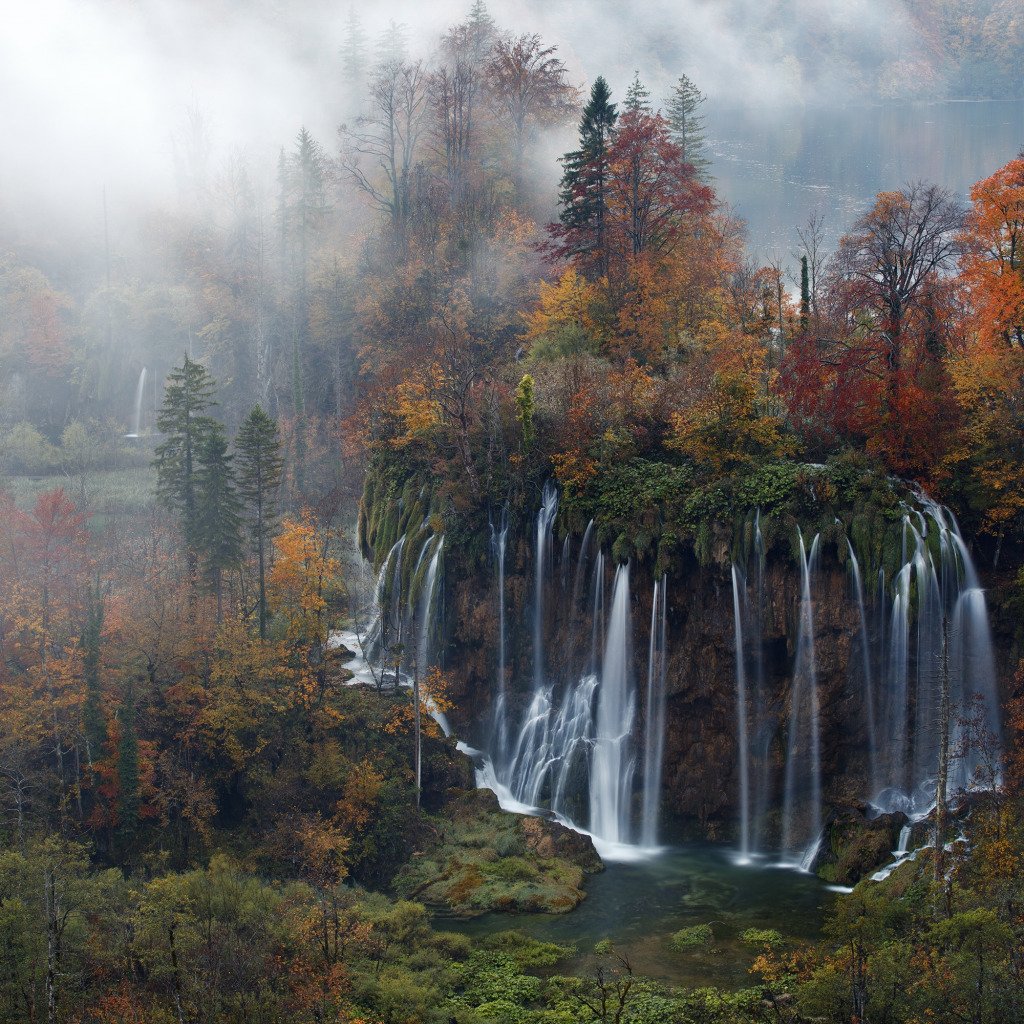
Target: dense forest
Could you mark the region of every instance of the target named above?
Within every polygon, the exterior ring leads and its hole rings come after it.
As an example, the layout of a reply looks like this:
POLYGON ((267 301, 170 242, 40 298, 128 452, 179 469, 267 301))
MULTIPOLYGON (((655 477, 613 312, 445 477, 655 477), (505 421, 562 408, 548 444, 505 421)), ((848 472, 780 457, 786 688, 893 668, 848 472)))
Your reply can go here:
MULTIPOLYGON (((743 223, 715 189, 703 91, 680 67, 658 96, 641 69, 619 93, 598 73, 583 81, 564 51, 530 27, 500 25, 481 0, 426 49, 395 21, 378 37, 350 13, 336 59, 342 86, 333 138, 300 127, 271 166, 212 158, 211 127, 197 103, 175 132, 176 200, 139 212, 131 227, 70 240, 52 228, 0 237, 0 1021, 97 1024, 441 1023, 1013 1022, 1024 1018, 1024 325, 1024 151, 960 197, 929 181, 892 182, 826 251, 820 212, 809 211, 791 261, 759 266, 746 255, 743 223), (572 594, 570 550, 655 581, 649 660, 683 636, 663 588, 678 586, 727 610, 706 628, 740 634, 740 567, 754 576, 753 536, 780 589, 777 661, 810 599, 809 566, 817 556, 845 582, 849 566, 898 589, 908 632, 924 633, 923 565, 954 530, 960 576, 978 564, 993 624, 997 708, 950 696, 950 618, 940 608, 932 731, 939 740, 927 814, 883 817, 884 838, 835 794, 870 748, 851 725, 851 749, 813 811, 831 849, 806 866, 824 880, 814 938, 793 931, 784 904, 773 921, 741 928, 709 913, 666 938, 659 953, 679 962, 673 979, 646 973, 615 940, 551 942, 530 933, 530 915, 577 914, 603 864, 588 836, 541 812, 508 815, 482 790, 458 735, 478 742, 508 704, 529 708, 523 680, 543 674, 542 625, 506 641, 506 538, 510 604, 542 614, 544 544, 564 543, 553 588, 572 594), (461 930, 470 917, 516 915, 486 934, 461 930), (929 536, 919 506, 940 522, 947 508, 954 527, 929 536), (719 982, 715 957, 737 966, 743 983, 719 982), (900 861, 883 872, 902 828, 900 861)), ((901 5, 914 48, 842 61, 868 96, 1017 95, 1024 22, 1015 3, 978 0, 901 5)), ((689 840, 736 842, 736 779, 716 779, 725 797, 681 793, 670 762, 719 756, 675 735, 647 741, 645 819, 669 821, 689 840)), ((826 67, 847 37, 788 21, 789 4, 764 8, 765 40, 798 70, 826 67)), ((746 685, 741 638, 723 685, 746 685)), ((844 661, 852 648, 819 636, 819 649, 844 661)), ((622 659, 649 657, 640 632, 622 659)), ((789 830, 763 808, 765 834, 789 830)), ((902 714, 924 716, 923 688, 902 714)), ((653 666, 643 712, 652 718, 653 666)))

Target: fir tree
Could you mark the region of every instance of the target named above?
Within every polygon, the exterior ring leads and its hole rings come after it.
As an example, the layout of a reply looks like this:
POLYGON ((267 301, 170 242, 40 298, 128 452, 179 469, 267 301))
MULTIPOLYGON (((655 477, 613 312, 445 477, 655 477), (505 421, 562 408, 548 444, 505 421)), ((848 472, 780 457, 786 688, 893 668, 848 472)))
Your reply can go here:
POLYGON ((407 27, 403 24, 391 20, 379 39, 377 63, 378 67, 401 64, 408 59, 407 27))
POLYGON ((216 421, 205 413, 214 403, 215 382, 204 367, 186 356, 182 367, 172 370, 167 380, 163 404, 157 418, 157 426, 166 439, 155 449, 154 463, 158 476, 158 497, 165 506, 179 515, 187 553, 189 578, 194 588, 198 571, 198 553, 202 544, 196 481, 197 453, 203 442, 213 429, 216 421))
POLYGON ((608 250, 606 233, 607 205, 608 155, 617 118, 616 105, 610 102, 610 90, 605 79, 599 76, 593 84, 589 100, 583 111, 579 129, 580 147, 561 158, 564 168, 559 197, 561 227, 557 235, 561 238, 560 254, 577 259, 591 275, 604 276, 608 274, 608 250))
POLYGON ((701 110, 706 98, 686 75, 681 75, 666 103, 666 116, 671 128, 671 140, 680 148, 684 161, 692 166, 701 180, 708 181, 710 164, 706 156, 705 119, 701 110))
POLYGON ((266 593, 266 552, 276 521, 276 493, 281 479, 283 464, 279 434, 276 423, 256 404, 243 423, 235 442, 238 467, 238 487, 243 503, 243 514, 253 541, 258 562, 259 612, 260 637, 265 639, 267 618, 266 593))
POLYGON ((638 71, 636 71, 633 80, 627 91, 624 106, 627 111, 651 113, 652 109, 650 101, 651 93, 640 80, 638 71))
POLYGON ((222 577, 224 570, 236 567, 241 562, 240 519, 240 500, 236 489, 232 460, 223 428, 219 423, 214 423, 197 448, 196 483, 200 548, 204 571, 209 585, 217 599, 218 622, 222 615, 222 577))
POLYGON ((367 38, 358 14, 354 7, 350 6, 346 22, 345 39, 339 51, 341 60, 343 81, 346 91, 346 109, 354 115, 358 114, 366 87, 367 71, 367 38))

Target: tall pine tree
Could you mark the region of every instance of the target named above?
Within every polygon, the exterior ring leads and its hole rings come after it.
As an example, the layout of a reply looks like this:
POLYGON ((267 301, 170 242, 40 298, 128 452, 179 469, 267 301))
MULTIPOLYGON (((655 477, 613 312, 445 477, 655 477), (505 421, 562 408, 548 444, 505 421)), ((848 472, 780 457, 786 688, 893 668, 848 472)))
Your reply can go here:
POLYGON ((198 581, 199 552, 202 545, 196 475, 198 450, 213 429, 216 421, 206 413, 214 404, 215 382, 205 368, 186 355, 182 366, 171 371, 167 379, 163 404, 157 418, 157 425, 165 439, 156 447, 154 462, 158 475, 158 495, 164 506, 179 515, 187 553, 189 578, 193 591, 198 581))
POLYGON ((617 116, 616 105, 610 101, 611 92, 605 78, 597 77, 582 115, 579 130, 579 148, 562 157, 563 173, 559 196, 560 222, 553 230, 558 255, 575 260, 589 277, 607 276, 609 261, 607 232, 608 210, 607 186, 609 173, 608 154, 612 142, 617 116))
POLYGON ((243 503, 243 515, 251 536, 258 564, 259 610, 259 628, 261 638, 265 638, 267 621, 266 586, 266 555, 276 522, 276 496, 283 469, 280 440, 276 423, 256 404, 241 426, 235 442, 238 471, 238 487, 243 503))
POLYGON ((223 427, 215 421, 198 446, 196 456, 197 507, 200 549, 204 572, 209 586, 216 597, 218 622, 222 616, 222 572, 237 567, 241 561, 240 518, 241 505, 236 486, 232 461, 223 427))
POLYGON ((679 79, 665 105, 665 113, 670 125, 672 141, 680 148, 684 161, 693 167, 699 179, 705 182, 709 180, 710 163, 706 154, 705 121, 702 108, 706 98, 692 81, 684 74, 679 79))

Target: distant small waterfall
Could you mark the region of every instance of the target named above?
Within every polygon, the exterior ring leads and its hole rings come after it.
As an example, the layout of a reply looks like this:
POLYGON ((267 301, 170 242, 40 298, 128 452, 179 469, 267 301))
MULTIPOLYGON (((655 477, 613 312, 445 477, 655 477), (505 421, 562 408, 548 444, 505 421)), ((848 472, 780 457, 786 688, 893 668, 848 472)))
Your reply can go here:
POLYGON ((134 411, 134 415, 133 432, 127 436, 136 438, 140 437, 142 432, 142 407, 147 371, 145 365, 141 370, 138 381, 136 391, 134 411))

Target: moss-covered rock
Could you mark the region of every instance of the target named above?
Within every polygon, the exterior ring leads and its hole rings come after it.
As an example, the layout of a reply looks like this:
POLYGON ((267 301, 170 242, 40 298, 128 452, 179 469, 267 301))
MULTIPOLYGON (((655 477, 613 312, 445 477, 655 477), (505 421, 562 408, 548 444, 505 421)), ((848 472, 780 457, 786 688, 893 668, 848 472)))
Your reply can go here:
POLYGON ((564 913, 574 908, 585 898, 584 876, 603 868, 590 839, 551 821, 502 813, 493 794, 481 790, 458 795, 447 804, 441 815, 431 820, 431 841, 413 856, 394 881, 398 894, 469 917, 493 911, 564 913))
POLYGON ((826 836, 815 869, 822 879, 840 885, 853 885, 871 873, 892 861, 901 829, 909 821, 905 814, 897 812, 869 819, 860 807, 846 807, 836 812, 826 826, 826 836))

